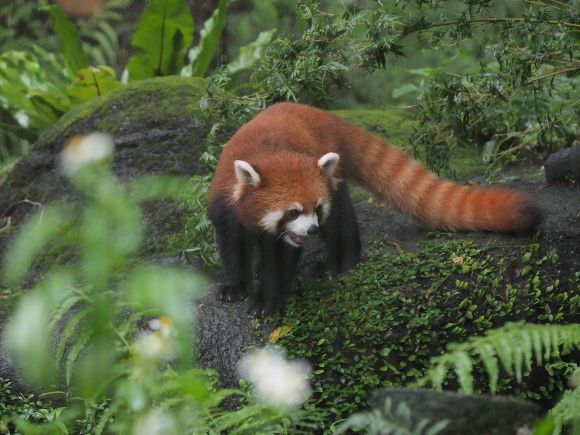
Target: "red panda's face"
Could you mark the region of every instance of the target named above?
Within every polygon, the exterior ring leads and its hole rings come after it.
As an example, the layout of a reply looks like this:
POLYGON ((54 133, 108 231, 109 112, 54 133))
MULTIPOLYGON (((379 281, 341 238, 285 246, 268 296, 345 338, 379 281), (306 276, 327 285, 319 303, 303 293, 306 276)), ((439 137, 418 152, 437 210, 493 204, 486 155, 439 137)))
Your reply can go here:
POLYGON ((253 164, 239 160, 235 162, 236 176, 238 182, 234 189, 233 198, 238 216, 244 225, 282 237, 284 241, 295 247, 302 247, 309 236, 317 234, 320 226, 328 217, 331 207, 331 196, 337 180, 333 178, 333 173, 338 163, 338 154, 329 153, 319 159, 292 155, 253 164))

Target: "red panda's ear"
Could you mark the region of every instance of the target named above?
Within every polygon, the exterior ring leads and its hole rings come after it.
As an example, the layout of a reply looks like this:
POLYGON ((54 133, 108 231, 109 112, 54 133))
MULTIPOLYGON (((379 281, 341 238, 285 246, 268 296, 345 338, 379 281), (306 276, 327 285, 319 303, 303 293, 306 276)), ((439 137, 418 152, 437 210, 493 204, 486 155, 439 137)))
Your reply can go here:
POLYGON ((318 161, 318 165, 326 174, 330 178, 332 177, 337 166, 340 158, 337 153, 330 152, 321 157, 318 161))
POLYGON ((241 160, 235 160, 234 163, 236 177, 240 185, 244 185, 249 184, 255 187, 259 185, 261 180, 260 177, 256 171, 248 162, 241 160))

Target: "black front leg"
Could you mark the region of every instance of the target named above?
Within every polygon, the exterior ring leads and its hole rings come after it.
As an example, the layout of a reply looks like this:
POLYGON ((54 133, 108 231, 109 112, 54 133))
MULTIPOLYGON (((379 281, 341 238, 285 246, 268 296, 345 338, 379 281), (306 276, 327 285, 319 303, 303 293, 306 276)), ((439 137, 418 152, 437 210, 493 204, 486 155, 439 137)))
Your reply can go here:
POLYGON ((255 238, 244 228, 230 209, 226 207, 222 200, 218 199, 213 202, 208 210, 210 218, 216 231, 216 240, 223 267, 223 278, 216 291, 216 298, 221 301, 232 302, 246 299, 252 291, 253 284, 252 261, 253 248, 255 244, 255 238))
POLYGON ((297 263, 302 249, 293 247, 277 236, 267 235, 262 235, 259 240, 259 244, 261 259, 259 284, 256 292, 250 299, 248 305, 248 313, 258 317, 269 315, 282 311, 285 305, 287 299, 290 294, 294 277, 296 273, 297 263))

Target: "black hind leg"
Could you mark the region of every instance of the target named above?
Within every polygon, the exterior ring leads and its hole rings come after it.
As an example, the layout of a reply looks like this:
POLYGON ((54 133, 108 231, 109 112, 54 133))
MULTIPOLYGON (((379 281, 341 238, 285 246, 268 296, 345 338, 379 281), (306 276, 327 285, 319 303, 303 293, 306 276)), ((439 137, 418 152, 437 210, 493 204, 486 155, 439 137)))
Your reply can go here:
POLYGON ((246 299, 250 295, 253 286, 252 255, 255 239, 244 228, 230 209, 226 207, 222 200, 218 199, 213 202, 209 208, 209 215, 216 231, 216 240, 223 267, 223 278, 216 291, 216 298, 221 301, 232 302, 246 299))
POLYGON ((361 253, 361 245, 358 225, 353 205, 349 195, 347 185, 342 183, 337 191, 333 193, 331 210, 330 215, 326 221, 321 227, 321 236, 328 248, 328 254, 325 269, 330 271, 333 276, 337 275, 350 269, 356 265, 360 259, 361 253))
POLYGON ((281 311, 284 307, 287 299, 290 294, 301 249, 293 247, 278 237, 264 234, 260 236, 259 243, 261 258, 259 284, 256 292, 250 299, 248 305, 248 313, 258 317, 273 314, 281 311))

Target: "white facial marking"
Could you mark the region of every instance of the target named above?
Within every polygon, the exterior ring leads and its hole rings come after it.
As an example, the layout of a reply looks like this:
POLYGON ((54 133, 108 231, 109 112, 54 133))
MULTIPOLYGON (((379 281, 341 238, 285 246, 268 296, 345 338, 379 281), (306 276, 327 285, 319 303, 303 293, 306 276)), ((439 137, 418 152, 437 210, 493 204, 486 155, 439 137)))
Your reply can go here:
POLYGON ((280 210, 276 211, 269 212, 262 218, 260 222, 263 228, 267 231, 274 233, 276 232, 276 229, 280 221, 284 217, 284 212, 280 210))
POLYGON ((287 230, 292 232, 300 236, 308 236, 307 230, 313 225, 318 226, 318 218, 316 214, 310 215, 301 215, 296 219, 292 221, 288 222, 286 226, 287 230))

